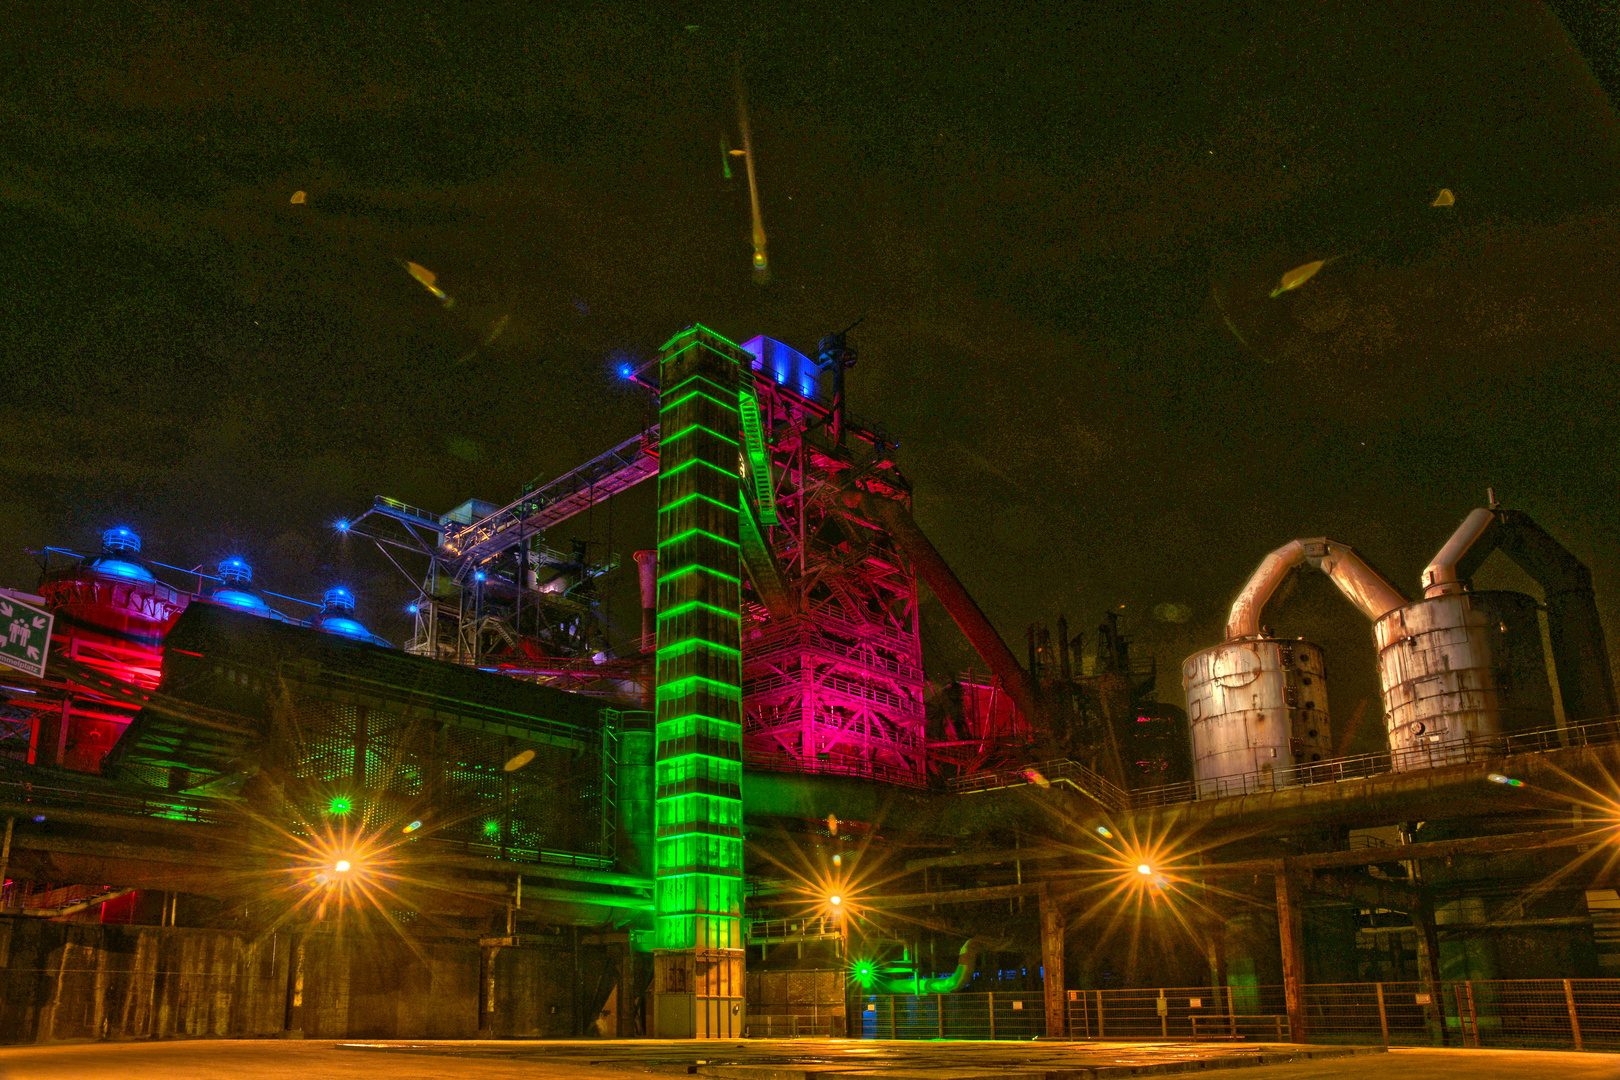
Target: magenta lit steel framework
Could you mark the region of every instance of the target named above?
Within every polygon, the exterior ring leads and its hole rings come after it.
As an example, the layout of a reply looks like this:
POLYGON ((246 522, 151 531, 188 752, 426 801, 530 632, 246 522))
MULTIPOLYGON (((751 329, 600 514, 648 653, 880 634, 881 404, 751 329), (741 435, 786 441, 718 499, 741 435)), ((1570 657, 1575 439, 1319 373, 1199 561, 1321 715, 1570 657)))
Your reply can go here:
POLYGON ((811 359, 772 338, 756 337, 742 346, 755 357, 755 403, 762 455, 744 455, 745 486, 758 513, 744 523, 744 561, 749 570, 743 622, 744 758, 754 767, 863 776, 917 786, 925 779, 924 692, 915 573, 885 528, 861 514, 859 491, 909 502, 909 485, 893 463, 894 446, 878 428, 847 416, 824 385, 834 383, 811 359), (763 543, 749 544, 751 527, 763 543))

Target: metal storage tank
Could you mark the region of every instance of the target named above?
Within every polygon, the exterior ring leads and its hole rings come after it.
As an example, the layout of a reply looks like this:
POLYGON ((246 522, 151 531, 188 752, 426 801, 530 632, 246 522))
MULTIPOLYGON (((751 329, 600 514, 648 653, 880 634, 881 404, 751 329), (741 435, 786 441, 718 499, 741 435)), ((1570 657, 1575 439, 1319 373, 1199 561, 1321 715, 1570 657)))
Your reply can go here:
POLYGON ((1482 745, 1489 747, 1503 734, 1552 726, 1554 717, 1535 599, 1514 592, 1457 592, 1428 598, 1388 613, 1374 624, 1387 733, 1395 771, 1424 768, 1465 760, 1482 745))
POLYGON ((1296 768, 1324 759, 1332 752, 1323 653, 1319 646, 1305 641, 1255 637, 1225 643, 1189 657, 1183 665, 1195 783, 1199 798, 1298 783, 1296 768))

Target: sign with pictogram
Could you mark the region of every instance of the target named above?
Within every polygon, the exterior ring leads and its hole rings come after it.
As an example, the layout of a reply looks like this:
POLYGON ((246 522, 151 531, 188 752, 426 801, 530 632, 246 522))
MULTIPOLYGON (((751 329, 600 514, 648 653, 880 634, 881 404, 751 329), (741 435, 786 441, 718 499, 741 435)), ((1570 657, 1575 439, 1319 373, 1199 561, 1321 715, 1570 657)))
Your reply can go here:
POLYGON ((0 664, 38 677, 44 674, 54 617, 52 613, 10 598, 0 597, 0 664))

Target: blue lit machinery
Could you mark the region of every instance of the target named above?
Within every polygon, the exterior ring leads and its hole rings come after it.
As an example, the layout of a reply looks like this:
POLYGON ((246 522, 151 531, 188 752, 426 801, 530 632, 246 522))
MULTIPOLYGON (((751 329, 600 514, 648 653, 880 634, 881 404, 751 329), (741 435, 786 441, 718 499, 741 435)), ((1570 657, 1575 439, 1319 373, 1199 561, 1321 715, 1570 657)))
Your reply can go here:
POLYGON ((269 618, 285 621, 285 616, 271 609, 263 597, 251 589, 253 578, 253 568, 241 557, 230 557, 220 562, 217 567, 216 576, 220 584, 203 598, 209 601, 269 618))
POLYGON ((306 625, 324 632, 385 647, 392 647, 390 643, 369 631, 365 626, 354 618, 355 598, 352 591, 340 586, 329 589, 324 593, 322 610, 307 621, 306 625))

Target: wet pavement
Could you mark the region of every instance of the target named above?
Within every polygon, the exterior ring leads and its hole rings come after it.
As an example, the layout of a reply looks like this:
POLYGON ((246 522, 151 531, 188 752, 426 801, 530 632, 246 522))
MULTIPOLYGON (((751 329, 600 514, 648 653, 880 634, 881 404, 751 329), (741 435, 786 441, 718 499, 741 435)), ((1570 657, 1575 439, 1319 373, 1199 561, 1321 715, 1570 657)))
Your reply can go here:
POLYGON ((727 1080, 974 1080, 983 1076, 1010 1080, 1092 1080, 1096 1078, 1153 1075, 1385 1053, 1381 1048, 1191 1043, 1103 1043, 876 1040, 749 1040, 698 1043, 644 1040, 585 1043, 466 1043, 352 1042, 336 1044, 339 1049, 362 1053, 514 1061, 712 1077, 727 1080))
POLYGON ((1545 1051, 1423 1050, 1248 1044, 758 1040, 715 1042, 640 1040, 596 1041, 388 1042, 198 1040, 0 1048, 0 1080, 267 1080, 294 1076, 301 1080, 435 1080, 449 1076, 479 1080, 626 1080, 632 1076, 705 1076, 723 1080, 963 1080, 1090 1080, 1249 1068, 1254 1080, 1358 1080, 1393 1076, 1411 1080, 1620 1080, 1620 1056, 1545 1051))

